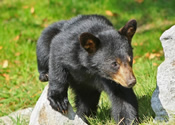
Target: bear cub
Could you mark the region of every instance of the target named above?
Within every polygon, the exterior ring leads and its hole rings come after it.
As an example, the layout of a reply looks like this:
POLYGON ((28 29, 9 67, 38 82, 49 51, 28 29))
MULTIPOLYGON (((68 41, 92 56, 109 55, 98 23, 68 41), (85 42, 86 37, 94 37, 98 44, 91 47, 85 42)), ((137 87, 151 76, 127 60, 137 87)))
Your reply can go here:
POLYGON ((105 91, 108 95, 111 101, 112 107, 112 115, 117 123, 128 125, 138 123, 138 105, 137 100, 132 88, 137 83, 132 69, 133 55, 131 44, 132 37, 135 33, 137 26, 136 20, 129 20, 124 27, 117 31, 109 20, 103 16, 99 15, 81 15, 69 20, 65 20, 54 23, 45 29, 42 33, 37 43, 37 54, 38 70, 40 74, 39 79, 44 82, 49 80, 48 99, 53 109, 64 114, 67 113, 69 101, 67 95, 69 85, 75 93, 75 102, 77 110, 77 114, 85 121, 88 122, 85 118, 85 116, 89 116, 96 113, 101 92, 105 91))

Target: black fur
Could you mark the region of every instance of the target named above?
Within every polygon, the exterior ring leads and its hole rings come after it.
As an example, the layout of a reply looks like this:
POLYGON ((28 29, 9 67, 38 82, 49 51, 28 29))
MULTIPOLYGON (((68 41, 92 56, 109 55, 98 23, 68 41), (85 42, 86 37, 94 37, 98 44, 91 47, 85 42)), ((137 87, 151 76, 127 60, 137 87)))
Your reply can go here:
MULTIPOLYGON (((120 64, 116 63, 116 59, 120 59, 122 64, 126 64, 128 56, 132 59, 129 63, 130 67, 132 67, 132 60, 133 56, 132 49, 130 42, 132 40, 128 36, 132 37, 135 32, 136 28, 136 21, 134 20, 131 21, 131 26, 122 28, 125 30, 116 31, 113 26, 111 22, 104 17, 99 15, 82 15, 84 16, 79 16, 67 21, 62 21, 54 23, 44 30, 41 36, 38 41, 37 46, 37 54, 38 68, 40 75, 40 81, 49 81, 48 98, 53 109, 62 113, 66 113, 68 107, 68 103, 67 92, 69 86, 74 90, 75 94, 75 101, 77 109, 77 113, 80 117, 86 121, 84 115, 89 116, 96 113, 99 99, 101 91, 104 91, 108 94, 112 103, 112 114, 117 123, 120 122, 120 124, 126 124, 137 123, 138 111, 137 99, 131 87, 126 88, 115 82, 111 76, 111 74, 115 73, 120 69, 120 64), (131 27, 135 27, 134 31, 131 30, 133 34, 129 35, 127 31, 131 27)), ((134 85, 136 81, 132 82, 132 86, 134 85)))

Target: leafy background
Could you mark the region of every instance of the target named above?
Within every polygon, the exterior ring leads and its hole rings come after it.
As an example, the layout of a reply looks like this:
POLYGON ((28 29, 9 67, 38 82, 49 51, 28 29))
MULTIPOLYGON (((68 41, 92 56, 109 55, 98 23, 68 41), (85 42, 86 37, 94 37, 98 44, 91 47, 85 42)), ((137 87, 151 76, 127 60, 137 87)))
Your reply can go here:
MULTIPOLYGON (((164 60, 163 51, 159 38, 164 31, 175 24, 175 19, 174 12, 175 2, 171 0, 94 0, 83 1, 77 0, 32 0, 28 1, 22 0, 0 0, 0 74, 0 116, 3 116, 17 110, 29 107, 34 106, 44 87, 48 83, 41 83, 38 79, 39 75, 37 70, 36 55, 36 43, 39 36, 43 29, 52 23, 61 20, 69 19, 80 14, 101 14, 107 17, 114 25, 118 29, 122 27, 129 19, 136 19, 138 23, 138 28, 135 36, 134 36, 132 44, 134 49, 134 67, 133 67, 137 80, 137 85, 133 88, 138 98, 139 104, 139 113, 141 124, 153 124, 153 119, 155 115, 151 108, 151 104, 150 102, 152 94, 156 86, 156 74, 158 65, 164 60)), ((89 118, 90 123, 98 125, 105 124, 115 124, 114 120, 110 117, 110 103, 106 94, 103 92, 99 104, 99 109, 96 118, 89 118)), ((69 98, 73 106, 73 96, 71 90, 69 90, 69 98)), ((22 125, 27 123, 18 123, 22 125)))

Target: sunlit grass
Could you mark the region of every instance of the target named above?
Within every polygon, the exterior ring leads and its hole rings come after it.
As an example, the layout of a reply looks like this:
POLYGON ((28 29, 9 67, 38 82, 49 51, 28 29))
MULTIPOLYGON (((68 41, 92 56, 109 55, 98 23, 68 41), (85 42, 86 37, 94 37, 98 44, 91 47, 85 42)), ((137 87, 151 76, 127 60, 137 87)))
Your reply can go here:
MULTIPOLYGON (((136 0, 125 0, 121 1, 117 0, 93 0, 83 1, 73 0, 69 1, 55 0, 32 0, 28 1, 20 0, 2 0, 0 3, 0 77, 0 116, 6 115, 16 110, 29 107, 34 106, 44 87, 48 83, 43 83, 39 82, 36 60, 36 42, 42 30, 47 26, 55 21, 69 19, 79 14, 102 14, 112 21, 117 30, 125 24, 129 20, 133 18, 137 20, 138 24, 138 30, 135 36, 134 36, 132 44, 134 49, 134 70, 137 80, 137 85, 133 88, 138 98, 139 104, 139 113, 141 124, 153 124, 154 113, 151 108, 151 103, 150 103, 152 94, 156 86, 156 79, 157 67, 164 59, 161 44, 159 40, 160 35, 168 28, 175 23, 174 10, 175 2, 163 0, 157 1, 148 1, 144 0, 140 3, 136 0), (106 11, 110 11, 113 15, 109 15, 106 11), (5 66, 4 62, 8 62, 5 66)), ((110 103, 107 95, 103 93, 100 100, 98 112, 96 118, 89 118, 90 123, 96 125, 100 125, 104 124, 109 125, 115 124, 114 120, 110 116, 110 103)), ((73 104, 73 98, 72 94, 69 94, 71 103, 73 104)), ((14 124, 25 124, 19 122, 19 120, 14 124)))

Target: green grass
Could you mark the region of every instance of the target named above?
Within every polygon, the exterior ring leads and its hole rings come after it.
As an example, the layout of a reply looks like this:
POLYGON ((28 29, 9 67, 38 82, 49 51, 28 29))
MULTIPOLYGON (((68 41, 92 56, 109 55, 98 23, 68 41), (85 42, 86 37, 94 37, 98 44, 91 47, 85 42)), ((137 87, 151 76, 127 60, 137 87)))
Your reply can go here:
MULTIPOLYGON (((138 24, 138 29, 136 34, 133 39, 134 54, 135 60, 134 67, 134 71, 137 78, 137 84, 134 88, 139 102, 139 113, 141 124, 153 124, 154 112, 152 111, 150 102, 152 94, 156 86, 156 77, 157 67, 164 59, 161 45, 159 38, 163 32, 175 23, 174 10, 175 2, 171 0, 152 0, 154 1, 145 0, 141 3, 136 2, 137 0, 94 0, 83 1, 75 0, 68 1, 54 0, 32 0, 28 1, 22 0, 1 0, 0 3, 0 77, 0 116, 3 116, 19 109, 34 106, 44 87, 48 83, 43 83, 39 82, 36 60, 36 42, 42 30, 50 24, 56 21, 64 19, 69 19, 79 14, 100 14, 104 15, 113 22, 114 26, 118 29, 124 25, 129 20, 133 18, 137 20, 138 24), (113 16, 105 15, 107 10, 111 11, 115 15, 113 16)), ((105 124, 110 125, 115 124, 114 120, 110 116, 110 103, 106 94, 103 93, 100 100, 98 112, 96 118, 89 118, 90 123, 97 125, 105 124)), ((20 124, 17 120, 16 124, 20 124)), ((71 98, 71 102, 73 102, 72 97, 71 98)))

